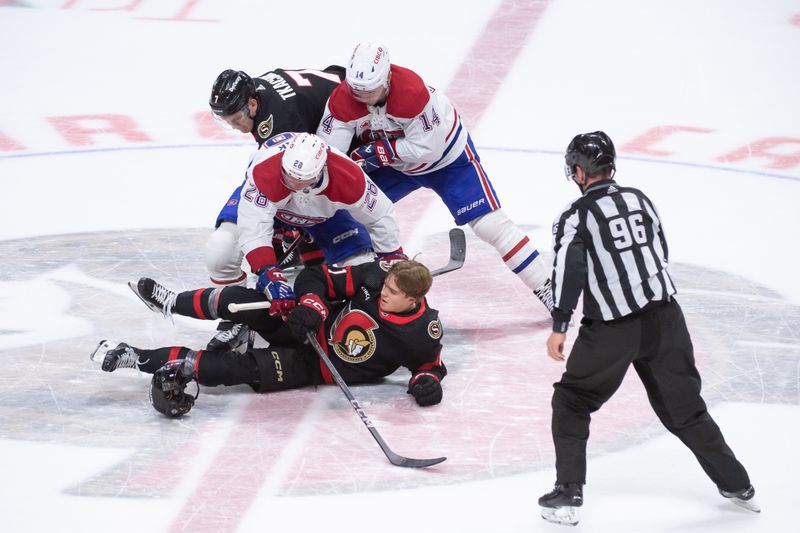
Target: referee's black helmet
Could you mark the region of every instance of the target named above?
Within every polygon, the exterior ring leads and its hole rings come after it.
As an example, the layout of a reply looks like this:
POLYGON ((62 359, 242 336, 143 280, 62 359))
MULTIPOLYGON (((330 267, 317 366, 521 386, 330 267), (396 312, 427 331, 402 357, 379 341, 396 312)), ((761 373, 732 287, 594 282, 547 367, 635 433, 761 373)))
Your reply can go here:
POLYGON ((606 168, 611 168, 612 174, 615 169, 615 163, 616 153, 613 143, 608 135, 600 130, 595 132, 580 134, 574 137, 568 146, 565 156, 565 172, 568 178, 572 179, 575 174, 575 167, 580 166, 588 176, 592 176, 606 168))

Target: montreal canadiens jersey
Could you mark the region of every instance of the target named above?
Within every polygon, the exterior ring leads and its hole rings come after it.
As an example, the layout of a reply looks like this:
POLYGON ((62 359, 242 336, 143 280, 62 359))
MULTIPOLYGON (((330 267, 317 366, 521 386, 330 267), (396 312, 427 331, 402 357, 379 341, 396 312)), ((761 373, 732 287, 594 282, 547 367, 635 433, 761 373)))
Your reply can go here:
POLYGON ((316 225, 331 217, 339 210, 345 210, 368 229, 375 253, 387 253, 399 249, 399 228, 392 203, 355 162, 337 151, 329 150, 323 176, 315 186, 294 192, 283 184, 281 164, 283 152, 296 134, 284 133, 272 137, 253 155, 247 170, 247 177, 242 188, 238 210, 239 242, 251 269, 256 272, 263 267, 277 262, 272 243, 274 218, 295 227, 302 228, 316 225))
POLYGON ((306 69, 289 70, 283 69, 274 69, 254 79, 259 106, 254 121, 252 134, 260 146, 273 135, 286 132, 315 132, 323 114, 326 102, 332 92, 345 77, 345 67, 333 65, 322 70, 306 69))
POLYGON ((380 106, 369 106, 352 98, 347 82, 342 82, 331 95, 316 133, 332 146, 342 151, 347 150, 354 135, 361 145, 378 139, 388 141, 394 148, 397 158, 391 165, 396 170, 412 175, 429 173, 447 166, 460 156, 467 144, 468 132, 462 125, 460 117, 447 97, 439 91, 428 86, 414 71, 392 64, 390 88, 385 104, 380 106))
MULTIPOLYGON (((391 374, 401 367, 407 368, 414 375, 420 372, 433 373, 441 380, 448 372, 441 360, 441 340, 443 333, 437 310, 430 307, 424 297, 417 309, 401 314, 383 312, 380 303, 380 291, 389 266, 384 262, 375 262, 338 269, 326 266, 302 270, 295 283, 295 293, 300 294, 313 293, 322 297, 331 309, 323 327, 329 359, 347 383, 361 383, 376 380, 391 374), (337 305, 330 303, 347 298, 347 303, 337 305)), ((323 377, 327 383, 334 383, 327 368, 321 363, 323 377)))

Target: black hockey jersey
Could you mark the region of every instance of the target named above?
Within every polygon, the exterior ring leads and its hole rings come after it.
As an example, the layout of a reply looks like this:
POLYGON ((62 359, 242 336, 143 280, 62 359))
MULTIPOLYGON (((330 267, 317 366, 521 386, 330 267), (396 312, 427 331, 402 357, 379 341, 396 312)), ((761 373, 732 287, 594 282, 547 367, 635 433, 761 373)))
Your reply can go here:
MULTIPOLYGON (((443 329, 436 309, 430 308, 424 297, 417 309, 402 314, 386 313, 380 309, 380 293, 388 266, 382 261, 349 267, 336 268, 324 266, 302 270, 295 283, 295 291, 298 295, 313 293, 324 299, 330 311, 324 325, 325 343, 321 342, 333 364, 346 382, 351 384, 373 381, 393 373, 401 366, 409 369, 413 376, 421 372, 434 373, 440 380, 448 373, 440 357, 443 329)), ((328 383, 334 382, 327 368, 321 363, 323 379, 328 383)))
POLYGON ((316 132, 329 96, 345 76, 345 67, 333 65, 322 70, 306 69, 295 70, 277 69, 268 72, 254 79, 259 104, 254 120, 252 134, 260 146, 273 135, 286 132, 316 132))

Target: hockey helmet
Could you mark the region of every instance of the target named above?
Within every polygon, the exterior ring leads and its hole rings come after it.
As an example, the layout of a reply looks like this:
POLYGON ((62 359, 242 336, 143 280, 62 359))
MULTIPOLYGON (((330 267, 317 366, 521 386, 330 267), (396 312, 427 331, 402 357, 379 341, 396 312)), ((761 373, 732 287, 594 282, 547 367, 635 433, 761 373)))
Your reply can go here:
POLYGON ((214 114, 220 116, 224 116, 231 115, 245 108, 250 97, 255 98, 256 94, 255 84, 252 78, 244 72, 229 69, 222 72, 217 78, 213 84, 209 104, 214 114))
POLYGON ((286 186, 293 190, 298 190, 314 186, 322 175, 327 159, 328 146, 320 137, 309 133, 303 133, 294 137, 284 152, 282 158, 282 168, 283 180, 286 186))
POLYGON ((150 394, 150 401, 154 408, 159 412, 170 418, 178 418, 189 412, 193 406, 195 400, 199 394, 199 386, 194 396, 186 392, 187 384, 193 381, 193 374, 184 372, 184 359, 179 359, 168 362, 154 373, 151 381, 150 394))
POLYGON ((616 153, 613 143, 608 135, 600 130, 590 133, 580 134, 574 137, 568 146, 565 156, 565 173, 568 179, 574 179, 577 165, 583 168, 587 175, 591 176, 606 168, 610 168, 614 173, 616 153))
POLYGON ((375 43, 365 42, 357 45, 346 68, 346 81, 352 90, 368 92, 383 87, 388 89, 389 85, 388 79, 391 65, 388 50, 385 46, 375 43))

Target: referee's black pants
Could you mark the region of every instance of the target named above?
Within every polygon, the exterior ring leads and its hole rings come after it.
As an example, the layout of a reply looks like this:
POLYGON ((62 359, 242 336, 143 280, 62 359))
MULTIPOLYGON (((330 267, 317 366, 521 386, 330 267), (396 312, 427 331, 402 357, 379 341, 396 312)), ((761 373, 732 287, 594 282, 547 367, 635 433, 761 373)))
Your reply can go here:
POLYGON ((709 414, 701 395, 701 380, 694 361, 693 348, 681 308, 674 299, 636 315, 609 322, 584 321, 566 364, 566 370, 560 381, 554 384, 552 426, 556 455, 557 483, 586 483, 586 451, 591 413, 595 412, 616 392, 632 362, 647 392, 649 402, 662 423, 693 452, 701 466, 718 488, 727 491, 737 491, 750 486, 750 480, 744 468, 727 445, 719 428, 709 414))

